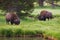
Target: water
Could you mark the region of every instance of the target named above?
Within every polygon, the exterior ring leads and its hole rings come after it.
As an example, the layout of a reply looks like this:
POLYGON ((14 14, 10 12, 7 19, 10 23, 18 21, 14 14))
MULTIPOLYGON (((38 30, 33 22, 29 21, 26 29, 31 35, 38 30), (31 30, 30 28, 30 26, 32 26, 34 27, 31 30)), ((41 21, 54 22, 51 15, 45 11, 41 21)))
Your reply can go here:
POLYGON ((45 40, 40 37, 0 37, 0 40, 45 40))

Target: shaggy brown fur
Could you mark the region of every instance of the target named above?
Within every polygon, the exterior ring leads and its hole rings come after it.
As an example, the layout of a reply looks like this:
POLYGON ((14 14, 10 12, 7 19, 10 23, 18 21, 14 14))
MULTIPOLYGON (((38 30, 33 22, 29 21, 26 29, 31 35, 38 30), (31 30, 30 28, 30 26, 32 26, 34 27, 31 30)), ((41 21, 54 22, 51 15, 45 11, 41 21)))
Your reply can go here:
POLYGON ((20 24, 20 20, 16 13, 14 12, 8 12, 6 15, 6 21, 9 25, 9 21, 11 24, 17 24, 15 25, 20 24))
POLYGON ((41 11, 40 15, 38 17, 39 20, 44 20, 45 22, 47 18, 48 20, 53 18, 52 15, 52 13, 48 11, 44 10, 42 11, 41 11))

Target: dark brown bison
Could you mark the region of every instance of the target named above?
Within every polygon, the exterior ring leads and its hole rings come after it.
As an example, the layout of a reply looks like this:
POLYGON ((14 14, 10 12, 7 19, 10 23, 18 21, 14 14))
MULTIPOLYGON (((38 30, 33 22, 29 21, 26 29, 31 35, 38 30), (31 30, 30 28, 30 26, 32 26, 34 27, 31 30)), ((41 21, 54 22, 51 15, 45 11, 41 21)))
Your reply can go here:
POLYGON ((39 21, 40 20, 46 21, 47 18, 48 20, 53 18, 52 15, 52 13, 48 11, 42 10, 44 11, 41 11, 40 15, 38 17, 39 21))
POLYGON ((16 13, 14 12, 9 12, 7 13, 6 14, 6 21, 9 25, 9 21, 12 25, 15 24, 17 25, 20 24, 20 20, 16 13))

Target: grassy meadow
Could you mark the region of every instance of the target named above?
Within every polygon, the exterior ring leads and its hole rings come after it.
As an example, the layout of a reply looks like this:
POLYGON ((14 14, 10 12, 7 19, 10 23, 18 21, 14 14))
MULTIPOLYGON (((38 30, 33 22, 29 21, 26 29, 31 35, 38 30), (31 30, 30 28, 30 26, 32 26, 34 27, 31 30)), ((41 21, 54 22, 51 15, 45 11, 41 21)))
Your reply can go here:
POLYGON ((58 8, 59 9, 46 8, 35 8, 33 12, 30 14, 35 16, 33 17, 35 18, 26 17, 22 19, 21 18, 21 22, 20 25, 9 25, 11 24, 7 25, 5 19, 5 16, 2 14, 6 13, 4 11, 0 10, 0 36, 10 36, 14 35, 12 36, 18 35, 22 35, 26 34, 31 35, 42 33, 46 34, 46 35, 55 37, 56 38, 60 39, 60 9, 58 8), (48 21, 49 20, 45 21, 39 21, 36 17, 40 12, 42 10, 47 10, 52 12, 54 17, 54 18, 48 21))

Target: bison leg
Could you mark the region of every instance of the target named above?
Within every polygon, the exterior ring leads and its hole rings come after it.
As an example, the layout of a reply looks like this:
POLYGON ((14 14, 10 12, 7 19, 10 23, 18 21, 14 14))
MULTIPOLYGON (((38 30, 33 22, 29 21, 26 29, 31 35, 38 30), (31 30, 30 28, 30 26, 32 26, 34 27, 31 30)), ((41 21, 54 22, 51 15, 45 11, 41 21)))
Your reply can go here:
POLYGON ((49 20, 49 16, 47 19, 49 20))
POLYGON ((10 21, 11 23, 12 26, 14 22, 13 20, 10 21))
POLYGON ((46 18, 42 19, 45 21, 46 21, 46 18))
POLYGON ((46 21, 46 17, 44 15, 43 20, 46 21))
POLYGON ((11 22, 11 25, 13 25, 13 22, 11 22))

